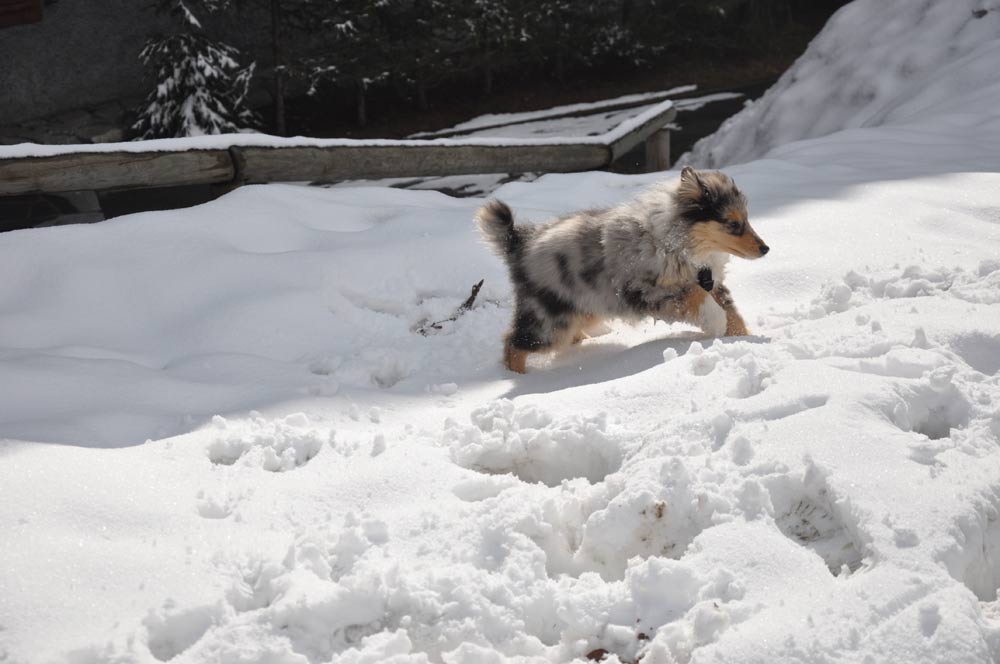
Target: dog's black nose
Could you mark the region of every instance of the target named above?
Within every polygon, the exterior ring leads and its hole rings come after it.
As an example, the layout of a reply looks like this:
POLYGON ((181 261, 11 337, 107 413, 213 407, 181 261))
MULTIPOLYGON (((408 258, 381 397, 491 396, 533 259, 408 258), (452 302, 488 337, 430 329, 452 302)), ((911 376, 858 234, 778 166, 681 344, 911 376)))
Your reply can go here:
POLYGON ((765 255, 769 252, 769 248, 767 245, 761 244, 759 248, 760 254, 761 256, 765 255))

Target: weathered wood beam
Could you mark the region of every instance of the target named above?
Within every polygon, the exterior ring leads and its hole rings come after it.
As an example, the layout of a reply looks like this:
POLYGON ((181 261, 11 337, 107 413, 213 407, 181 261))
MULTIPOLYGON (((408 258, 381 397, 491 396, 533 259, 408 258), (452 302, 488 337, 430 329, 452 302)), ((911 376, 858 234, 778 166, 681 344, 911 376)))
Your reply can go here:
POLYGON ((487 130, 515 126, 522 124, 559 119, 583 117, 607 113, 654 104, 677 97, 677 93, 667 91, 660 94, 652 95, 639 101, 635 100, 603 105, 595 105, 591 107, 550 114, 540 114, 536 117, 513 120, 501 121, 495 123, 458 129, 450 129, 427 132, 420 132, 412 135, 413 138, 442 138, 457 137, 487 130))
POLYGON ((336 181, 346 179, 369 179, 393 177, 454 175, 476 173, 499 173, 540 171, 549 172, 570 172, 597 169, 610 163, 610 149, 602 144, 526 145, 426 145, 390 146, 367 145, 359 146, 299 147, 242 147, 238 149, 244 161, 242 176, 245 183, 259 183, 301 180, 336 181))
POLYGON ((642 123, 611 143, 609 146, 611 150, 611 162, 615 161, 643 142, 649 137, 662 129, 676 118, 676 110, 673 106, 669 106, 660 112, 650 116, 642 123))
POLYGON ((23 157, 0 160, 0 194, 8 195, 25 193, 177 186, 232 181, 236 172, 227 150, 190 150, 170 152, 80 152, 41 157, 23 157))
POLYGON ((670 147, 670 129, 661 129, 647 138, 645 142, 645 158, 646 172, 654 172, 668 170, 671 164, 670 147))
MULTIPOLYGON (((550 139, 508 139, 492 143, 481 138, 464 141, 401 141, 397 142, 321 141, 314 145, 295 145, 295 139, 274 139, 275 145, 253 145, 254 139, 225 148, 194 148, 154 151, 136 150, 142 144, 132 144, 129 150, 109 151, 81 148, 76 151, 40 157, 4 157, 0 147, 0 195, 69 191, 164 187, 195 184, 220 184, 233 185, 289 181, 324 181, 485 173, 572 172, 600 169, 607 166, 657 132, 674 118, 676 110, 667 101, 601 136, 557 141, 550 139)), ((170 141, 157 141, 159 148, 170 141)))

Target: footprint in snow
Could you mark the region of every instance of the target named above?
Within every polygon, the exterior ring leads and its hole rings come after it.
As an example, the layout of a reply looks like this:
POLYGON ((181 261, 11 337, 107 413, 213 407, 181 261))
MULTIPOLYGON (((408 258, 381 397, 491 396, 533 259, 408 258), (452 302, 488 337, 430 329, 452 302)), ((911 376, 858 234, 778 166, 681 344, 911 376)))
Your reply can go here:
POLYGON ((258 415, 247 422, 230 422, 219 416, 213 417, 213 426, 217 434, 207 448, 208 457, 214 465, 245 465, 258 466, 269 472, 284 472, 304 466, 319 453, 327 441, 314 429, 309 428, 309 420, 304 414, 298 413, 276 420, 268 420, 258 415))
POLYGON ((839 575, 844 567, 853 572, 860 568, 864 558, 848 535, 845 526, 825 505, 808 497, 801 497, 791 508, 777 516, 775 520, 780 530, 788 537, 797 543, 813 551, 823 559, 831 573, 835 576, 839 575))

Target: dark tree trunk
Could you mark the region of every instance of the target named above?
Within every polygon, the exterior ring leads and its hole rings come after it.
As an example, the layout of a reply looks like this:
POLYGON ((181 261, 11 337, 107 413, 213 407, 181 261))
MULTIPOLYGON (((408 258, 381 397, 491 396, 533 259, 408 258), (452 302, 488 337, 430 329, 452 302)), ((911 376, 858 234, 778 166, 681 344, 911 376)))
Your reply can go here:
POLYGON ((633 10, 633 0, 623 0, 621 12, 621 27, 627 27, 631 18, 633 10))
POLYGON ((280 136, 285 136, 287 132, 285 109, 285 69, 282 39, 282 16, 280 0, 270 0, 271 13, 272 45, 274 68, 274 132, 280 136))
POLYGON ((356 101, 356 120, 359 127, 366 127, 367 123, 366 94, 366 85, 361 81, 357 81, 355 85, 356 101))
POLYGON ((565 85, 565 67, 566 41, 564 33, 563 15, 557 16, 556 39, 555 68, 555 74, 558 81, 561 85, 565 85))
POLYGON ((485 54, 483 65, 483 94, 487 96, 491 95, 493 90, 492 50, 487 39, 485 47, 485 54))
POLYGON ((419 111, 427 111, 429 107, 427 96, 426 84, 424 74, 420 73, 418 76, 416 83, 417 103, 419 111))

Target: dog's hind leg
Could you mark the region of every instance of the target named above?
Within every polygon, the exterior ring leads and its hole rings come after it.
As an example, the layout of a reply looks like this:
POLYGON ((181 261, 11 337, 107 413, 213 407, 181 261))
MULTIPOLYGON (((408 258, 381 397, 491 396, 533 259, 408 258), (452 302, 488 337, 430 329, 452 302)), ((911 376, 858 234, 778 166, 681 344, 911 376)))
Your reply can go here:
POLYGON ((513 346, 508 339, 504 346, 504 365, 509 370, 521 374, 526 373, 526 363, 529 351, 518 349, 513 346))
POLYGON ((525 373, 527 357, 532 353, 543 352, 550 349, 553 345, 554 333, 552 322, 538 312, 530 305, 526 306, 519 302, 515 307, 515 314, 510 331, 506 335, 504 341, 504 364, 508 369, 517 373, 525 373))
POLYGON ((725 336, 749 336, 749 331, 744 320, 737 309, 729 289, 720 283, 717 283, 711 293, 713 298, 725 312, 726 316, 726 325, 725 336))
POLYGON ((590 314, 586 314, 575 318, 572 325, 573 335, 571 341, 572 344, 578 344, 591 336, 590 331, 595 327, 601 323, 601 319, 597 316, 590 314))

